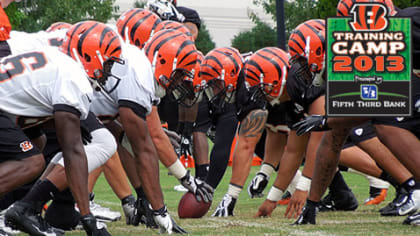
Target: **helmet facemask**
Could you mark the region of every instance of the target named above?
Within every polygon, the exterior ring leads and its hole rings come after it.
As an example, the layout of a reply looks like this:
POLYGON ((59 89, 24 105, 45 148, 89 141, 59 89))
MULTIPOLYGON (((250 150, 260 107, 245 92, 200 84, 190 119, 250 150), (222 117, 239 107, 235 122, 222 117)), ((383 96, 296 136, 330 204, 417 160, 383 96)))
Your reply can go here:
POLYGON ((93 79, 97 81, 100 89, 107 93, 108 94, 112 93, 117 87, 119 84, 121 80, 120 78, 112 74, 111 71, 114 64, 115 63, 117 63, 123 65, 124 61, 120 58, 119 58, 112 56, 112 57, 103 62, 103 68, 102 70, 98 69, 95 70, 93 74, 94 74, 94 78, 93 79), (116 80, 114 84, 111 89, 107 89, 105 86, 109 79, 110 78, 112 78, 116 80))
POLYGON ((159 83, 166 91, 166 93, 172 95, 169 97, 173 100, 186 107, 191 107, 197 102, 199 98, 199 94, 194 92, 193 81, 194 71, 191 72, 185 69, 181 68, 177 68, 171 72, 170 78, 168 78, 164 75, 160 75, 159 79, 159 83))
POLYGON ((236 91, 233 85, 231 83, 227 86, 225 85, 225 81, 221 79, 215 79, 211 79, 209 82, 208 81, 204 90, 208 98, 210 103, 211 103, 215 106, 222 108, 224 107, 225 103, 234 103, 235 101, 235 97, 236 91))

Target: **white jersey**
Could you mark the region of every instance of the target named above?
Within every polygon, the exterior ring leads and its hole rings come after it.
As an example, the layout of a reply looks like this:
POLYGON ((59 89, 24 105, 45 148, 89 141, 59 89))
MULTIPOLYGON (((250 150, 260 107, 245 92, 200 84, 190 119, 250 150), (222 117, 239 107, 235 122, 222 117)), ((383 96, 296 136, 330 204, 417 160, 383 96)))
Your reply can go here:
MULTIPOLYGON (((154 80, 151 64, 143 51, 132 45, 126 43, 122 43, 122 52, 121 57, 124 61, 124 64, 114 63, 111 71, 113 75, 121 79, 120 82, 115 90, 109 94, 113 101, 111 101, 100 92, 95 91, 91 109, 97 116, 103 119, 106 117, 115 117, 118 113, 118 102, 122 100, 129 101, 139 105, 145 108, 148 114, 150 113, 152 104, 157 98, 155 97, 154 80)), ((106 89, 111 89, 115 83, 116 79, 111 78, 107 80, 106 89)))
POLYGON ((12 54, 19 54, 23 52, 38 50, 42 50, 42 48, 47 47, 53 46, 57 47, 61 45, 68 29, 62 29, 56 30, 51 32, 41 31, 34 33, 29 33, 18 31, 11 31, 10 35, 10 39, 7 40, 12 54))
POLYGON ((86 119, 89 111, 90 104, 90 100, 93 96, 92 88, 82 67, 78 64, 70 57, 55 49, 49 48, 45 48, 41 51, 36 51, 5 57, 1 59, 0 68, 0 111, 5 113, 12 117, 21 116, 35 118, 26 120, 24 124, 19 124, 23 128, 41 123, 44 119, 53 117, 53 106, 58 105, 64 105, 72 107, 80 112, 82 120, 86 119))

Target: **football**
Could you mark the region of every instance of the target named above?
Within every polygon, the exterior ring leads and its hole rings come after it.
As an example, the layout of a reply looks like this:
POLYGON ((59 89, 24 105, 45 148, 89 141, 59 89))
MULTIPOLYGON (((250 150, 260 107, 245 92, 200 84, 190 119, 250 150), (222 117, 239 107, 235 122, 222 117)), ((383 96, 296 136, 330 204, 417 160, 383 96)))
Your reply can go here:
POLYGON ((198 202, 195 197, 193 193, 189 192, 188 192, 183 195, 183 196, 180 201, 178 207, 178 214, 180 218, 200 218, 205 215, 208 211, 211 205, 211 202, 205 203, 204 201, 198 202))

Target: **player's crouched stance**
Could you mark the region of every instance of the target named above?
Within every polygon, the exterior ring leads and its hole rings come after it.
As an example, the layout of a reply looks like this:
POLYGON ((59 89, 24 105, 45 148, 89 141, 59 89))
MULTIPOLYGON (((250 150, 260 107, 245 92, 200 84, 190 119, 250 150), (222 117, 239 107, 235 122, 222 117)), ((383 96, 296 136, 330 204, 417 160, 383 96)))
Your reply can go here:
MULTIPOLYGON (((17 74, 2 84, 1 109, 16 116, 32 116, 40 119, 27 119, 31 121, 36 120, 37 122, 32 124, 20 123, 21 127, 38 125, 48 118, 54 118, 58 139, 62 149, 62 155, 64 159, 67 180, 79 207, 82 225, 88 235, 109 235, 105 228, 99 227, 96 223, 96 219, 90 211, 89 207, 87 183, 88 171, 86 154, 82 142, 80 131, 80 119, 84 120, 88 117, 88 113, 93 95, 92 85, 105 84, 110 71, 114 63, 119 59, 121 52, 121 45, 117 34, 100 22, 86 21, 75 25, 70 29, 62 46, 61 51, 73 57, 74 60, 55 49, 46 49, 41 51, 22 54, 5 59, 3 63, 8 64, 10 60, 21 65, 22 71, 13 70, 6 74, 17 74), (11 108, 16 106, 22 108, 15 111, 11 108), (34 60, 16 60, 30 57, 34 60), (79 29, 79 34, 71 33, 79 29)), ((5 216, 7 224, 31 235, 60 235, 64 233, 48 225, 41 215, 37 205, 22 201, 17 203, 7 211, 5 216)), ((41 191, 37 198, 45 198, 51 191, 41 191)), ((38 184, 47 183, 50 188, 51 184, 47 179, 38 182, 38 184)), ((14 68, 19 68, 17 64, 14 68)))

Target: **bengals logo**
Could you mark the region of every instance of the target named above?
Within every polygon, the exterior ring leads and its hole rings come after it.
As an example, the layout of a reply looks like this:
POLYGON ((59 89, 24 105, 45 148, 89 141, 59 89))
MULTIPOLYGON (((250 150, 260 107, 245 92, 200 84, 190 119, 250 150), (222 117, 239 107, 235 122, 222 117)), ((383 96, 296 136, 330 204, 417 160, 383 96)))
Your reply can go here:
POLYGON ((20 147, 23 152, 26 152, 32 149, 33 147, 32 143, 29 141, 24 141, 20 143, 20 147))
POLYGON ((350 26, 352 27, 353 31, 381 31, 385 30, 388 26, 388 21, 387 17, 388 13, 388 8, 384 5, 380 3, 358 3, 354 4, 350 12, 353 16, 353 22, 350 22, 350 26))

